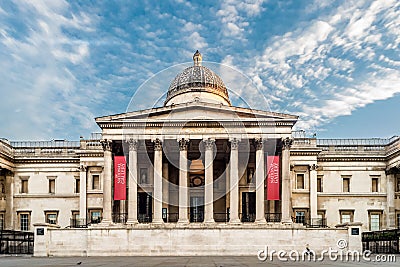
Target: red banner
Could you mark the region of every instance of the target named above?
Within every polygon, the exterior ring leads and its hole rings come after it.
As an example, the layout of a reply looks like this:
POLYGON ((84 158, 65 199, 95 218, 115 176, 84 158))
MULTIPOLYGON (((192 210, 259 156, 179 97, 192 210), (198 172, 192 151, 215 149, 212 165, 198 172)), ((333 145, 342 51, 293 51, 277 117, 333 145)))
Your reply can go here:
POLYGON ((126 161, 124 156, 114 156, 114 200, 126 200, 126 161))
POLYGON ((280 200, 280 175, 279 156, 268 156, 267 159, 267 200, 280 200))

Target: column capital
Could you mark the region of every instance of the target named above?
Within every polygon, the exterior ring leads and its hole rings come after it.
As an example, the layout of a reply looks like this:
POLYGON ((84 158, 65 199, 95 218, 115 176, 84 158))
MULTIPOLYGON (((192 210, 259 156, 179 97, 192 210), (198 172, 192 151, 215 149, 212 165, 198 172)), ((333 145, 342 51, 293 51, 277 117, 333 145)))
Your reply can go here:
POLYGON ((231 150, 238 150, 240 140, 236 138, 233 138, 228 141, 231 143, 231 150))
POLYGON ((80 165, 78 169, 80 172, 86 172, 87 168, 87 166, 81 165, 80 165))
POLYGON ((255 138, 254 141, 254 145, 257 151, 258 150, 262 150, 264 147, 264 139, 262 138, 255 138))
POLYGON ((213 150, 213 149, 215 145, 215 139, 209 138, 205 139, 204 138, 203 142, 205 145, 205 150, 213 150))
POLYGON ((182 138, 178 140, 179 144, 179 147, 180 151, 186 151, 188 148, 189 144, 189 140, 184 138, 182 138))
POLYGON ((125 141, 128 143, 129 147, 129 151, 137 151, 138 145, 138 140, 137 140, 133 138, 130 138, 125 141))
POLYGON ((316 164, 312 164, 310 165, 309 166, 311 171, 317 171, 318 167, 318 165, 316 164))
POLYGON ((100 142, 102 146, 104 151, 109 151, 111 152, 112 145, 112 141, 110 140, 104 139, 100 141, 100 142))
POLYGON ((289 150, 293 143, 293 139, 291 139, 288 137, 284 139, 282 139, 282 148, 285 150, 289 150))
POLYGON ((154 146, 154 150, 157 151, 161 151, 162 149, 162 141, 158 138, 157 138, 153 140, 154 146))

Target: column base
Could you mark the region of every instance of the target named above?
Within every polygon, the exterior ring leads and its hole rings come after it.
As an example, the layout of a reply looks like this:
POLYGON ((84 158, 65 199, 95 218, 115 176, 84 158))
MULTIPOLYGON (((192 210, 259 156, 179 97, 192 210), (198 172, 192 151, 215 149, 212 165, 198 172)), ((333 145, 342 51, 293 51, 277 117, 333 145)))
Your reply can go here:
POLYGON ((213 218, 211 218, 206 220, 203 222, 206 224, 215 224, 215 222, 213 218))
POLYGON ((189 220, 187 219, 179 219, 177 223, 177 224, 181 225, 185 225, 189 224, 189 220))
POLYGON ((102 226, 111 226, 113 224, 112 220, 108 219, 104 219, 97 225, 102 226))
POLYGON ((283 224, 293 224, 293 223, 292 219, 282 219, 281 222, 283 224))
POLYGON ((257 219, 256 218, 255 223, 260 225, 267 224, 266 219, 264 218, 260 218, 262 219, 257 219))
POLYGON ((139 223, 138 220, 132 219, 128 219, 126 223, 126 224, 130 225, 134 225, 139 223))
POLYGON ((242 224, 243 223, 239 220, 241 219, 235 218, 237 219, 231 219, 229 222, 229 224, 236 225, 242 224))
POLYGON ((153 219, 152 224, 158 224, 156 225, 164 224, 164 223, 163 219, 159 218, 161 219, 153 219))

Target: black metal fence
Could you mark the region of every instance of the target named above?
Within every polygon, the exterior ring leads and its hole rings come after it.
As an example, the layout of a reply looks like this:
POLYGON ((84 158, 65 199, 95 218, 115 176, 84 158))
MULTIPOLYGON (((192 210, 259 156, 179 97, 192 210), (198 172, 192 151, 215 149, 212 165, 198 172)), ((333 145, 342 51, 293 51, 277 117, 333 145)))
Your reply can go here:
POLYGON ((230 214, 228 213, 224 213, 214 212, 214 221, 217 222, 221 223, 228 222, 229 222, 230 218, 230 214))
POLYGON ((166 223, 174 223, 178 222, 179 217, 179 213, 164 213, 163 216, 163 221, 166 223))
POLYGON ((246 213, 248 214, 241 213, 240 216, 242 218, 240 218, 242 222, 255 222, 256 214, 254 213, 246 213))
POLYGON ((127 213, 113 213, 112 215, 112 219, 113 223, 120 223, 125 224, 127 220, 127 213))
POLYGON ((34 233, 32 232, 17 231, 9 230, 0 230, 0 254, 33 254, 34 244, 34 233))
POLYGON ((310 218, 302 216, 300 217, 293 217, 292 220, 294 223, 298 223, 302 224, 308 228, 326 228, 327 226, 327 222, 326 218, 310 218))
POLYGON ((400 254, 399 244, 400 234, 400 229, 394 229, 392 230, 376 231, 370 232, 366 232, 362 233, 363 251, 369 250, 373 253, 381 253, 400 254))
POLYGON ((281 222, 281 213, 266 213, 265 216, 267 222, 281 222))

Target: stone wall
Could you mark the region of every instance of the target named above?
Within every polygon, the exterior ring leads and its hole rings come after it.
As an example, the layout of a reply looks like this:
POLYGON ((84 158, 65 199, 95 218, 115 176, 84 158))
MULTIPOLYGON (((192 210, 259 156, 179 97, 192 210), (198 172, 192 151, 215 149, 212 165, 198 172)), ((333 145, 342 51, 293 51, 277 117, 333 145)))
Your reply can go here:
POLYGON ((145 228, 130 228, 64 229, 48 228, 42 224, 34 228, 45 228, 44 235, 37 235, 37 229, 35 229, 35 251, 34 256, 166 256, 170 255, 177 256, 189 256, 214 255, 237 256, 242 255, 255 256, 259 250, 263 250, 267 246, 269 250, 278 250, 283 249, 287 251, 294 249, 303 252, 307 245, 318 253, 324 249, 332 248, 337 249, 337 241, 342 238, 348 242, 350 249, 361 249, 361 231, 359 237, 350 237, 349 232, 346 228, 307 229, 287 227, 283 226, 274 228, 251 226, 205 228, 201 227, 195 227, 179 228, 175 227, 145 228))

